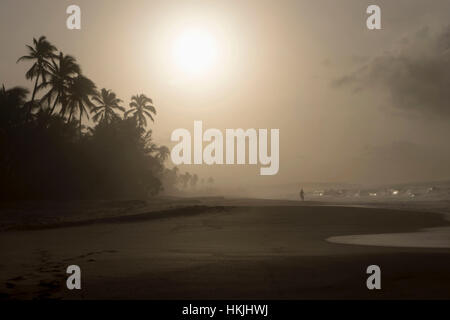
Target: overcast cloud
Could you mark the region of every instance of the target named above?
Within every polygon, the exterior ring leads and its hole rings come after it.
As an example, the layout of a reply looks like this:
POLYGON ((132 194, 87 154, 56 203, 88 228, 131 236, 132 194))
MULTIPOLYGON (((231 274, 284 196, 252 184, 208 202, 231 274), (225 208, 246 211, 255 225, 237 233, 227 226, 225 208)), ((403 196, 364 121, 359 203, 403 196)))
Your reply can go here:
POLYGON ((366 90, 382 90, 376 92, 387 93, 391 99, 393 108, 399 108, 403 111, 417 113, 428 116, 450 117, 450 25, 443 29, 436 32, 423 28, 408 37, 401 39, 393 49, 375 57, 352 73, 344 75, 335 81, 334 85, 338 87, 352 87, 355 91, 366 90))

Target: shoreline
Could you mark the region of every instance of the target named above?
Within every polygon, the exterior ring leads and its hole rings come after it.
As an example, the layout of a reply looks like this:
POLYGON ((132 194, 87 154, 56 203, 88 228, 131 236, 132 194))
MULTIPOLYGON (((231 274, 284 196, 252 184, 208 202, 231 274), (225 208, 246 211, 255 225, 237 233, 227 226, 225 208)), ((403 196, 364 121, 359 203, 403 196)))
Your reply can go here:
POLYGON ((330 237, 324 240, 333 243, 351 245, 370 246, 391 247, 414 248, 434 248, 439 249, 446 248, 450 248, 450 227, 423 228, 415 232, 403 233, 389 233, 367 234, 362 234, 330 237))
MULTIPOLYGON (((325 240, 332 243, 350 245, 370 246, 414 248, 434 248, 439 249, 446 248, 450 248, 450 226, 441 226, 437 227, 420 229, 414 232, 402 233, 388 233, 366 234, 359 234, 340 236, 333 236, 326 239, 325 240)), ((444 220, 450 222, 450 214, 447 209, 446 211, 436 210, 430 211, 428 212, 442 215, 444 220)), ((396 208, 391 209, 396 210, 396 208)))
POLYGON ((324 207, 347 208, 378 209, 439 214, 443 216, 450 222, 450 201, 446 200, 440 201, 410 202, 360 202, 306 201, 275 199, 241 198, 207 197, 197 198, 161 199, 154 201, 128 200, 95 201, 60 203, 35 202, 28 206, 11 206, 0 208, 0 232, 39 230, 85 226, 96 224, 121 223, 129 223, 148 220, 174 218, 181 216, 197 215, 210 211, 231 210, 235 208, 256 207, 274 208, 279 207, 324 207))

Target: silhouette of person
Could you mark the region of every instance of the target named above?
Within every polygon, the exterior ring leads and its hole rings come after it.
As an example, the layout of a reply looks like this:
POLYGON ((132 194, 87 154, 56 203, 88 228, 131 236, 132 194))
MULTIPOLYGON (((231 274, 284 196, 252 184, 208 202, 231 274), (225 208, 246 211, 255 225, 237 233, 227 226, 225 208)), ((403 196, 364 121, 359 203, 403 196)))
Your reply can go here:
POLYGON ((304 194, 303 187, 300 192, 300 197, 303 202, 304 200, 304 194))

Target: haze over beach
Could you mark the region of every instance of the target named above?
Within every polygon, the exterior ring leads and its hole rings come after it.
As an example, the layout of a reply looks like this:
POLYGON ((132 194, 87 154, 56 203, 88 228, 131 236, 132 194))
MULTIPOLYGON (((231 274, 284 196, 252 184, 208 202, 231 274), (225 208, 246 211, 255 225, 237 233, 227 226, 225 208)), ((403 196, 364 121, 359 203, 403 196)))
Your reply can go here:
POLYGON ((3 0, 0 6, 0 33, 3 41, 0 65, 0 299, 15 299, 450 299, 450 150, 448 142, 450 135, 450 1, 376 0, 381 12, 381 30, 369 30, 366 23, 370 1, 241 1, 105 1, 78 1, 74 9, 70 1, 3 0), (366 268, 374 264, 382 270, 383 290, 368 290, 366 268), (82 268, 82 290, 67 290, 68 265, 82 268), (79 29, 68 27, 72 18, 80 20, 79 29))
POLYGON ((192 129, 194 120, 202 120, 206 128, 280 128, 280 171, 274 178, 259 177, 256 167, 232 167, 202 166, 185 168, 205 176, 215 176, 217 181, 231 185, 317 182, 362 183, 397 183, 449 179, 448 116, 448 73, 448 41, 448 1, 379 1, 383 11, 382 30, 372 32, 365 27, 367 1, 348 1, 337 6, 334 1, 285 1, 282 6, 269 1, 188 1, 182 4, 177 1, 79 2, 83 10, 82 28, 79 32, 65 29, 67 2, 42 1, 37 9, 28 1, 7 1, 2 2, 2 35, 8 49, 2 52, 1 74, 6 86, 32 86, 23 76, 29 65, 15 63, 33 37, 45 35, 65 53, 75 56, 86 74, 100 86, 112 89, 123 99, 140 91, 145 92, 154 99, 159 111, 157 120, 153 126, 155 141, 170 146, 170 133, 177 128, 192 129), (191 75, 174 62, 172 51, 178 37, 191 28, 205 30, 214 40, 218 53, 210 68, 199 75, 191 75), (434 91, 426 74, 437 68, 441 74, 434 91), (402 61, 411 62, 410 71, 402 61), (362 79, 357 83, 350 82, 358 77, 362 79))

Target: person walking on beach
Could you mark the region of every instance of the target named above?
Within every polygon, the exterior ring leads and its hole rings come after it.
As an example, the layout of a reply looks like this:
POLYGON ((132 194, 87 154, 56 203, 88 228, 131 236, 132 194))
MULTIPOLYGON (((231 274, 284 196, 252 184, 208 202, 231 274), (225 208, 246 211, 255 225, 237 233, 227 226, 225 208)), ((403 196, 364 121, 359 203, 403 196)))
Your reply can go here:
POLYGON ((304 201, 304 193, 303 188, 301 188, 300 195, 301 200, 304 201))

